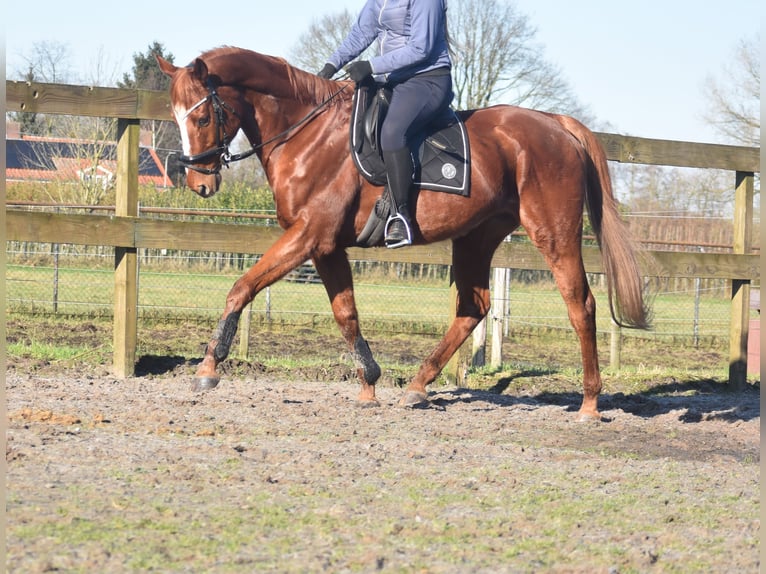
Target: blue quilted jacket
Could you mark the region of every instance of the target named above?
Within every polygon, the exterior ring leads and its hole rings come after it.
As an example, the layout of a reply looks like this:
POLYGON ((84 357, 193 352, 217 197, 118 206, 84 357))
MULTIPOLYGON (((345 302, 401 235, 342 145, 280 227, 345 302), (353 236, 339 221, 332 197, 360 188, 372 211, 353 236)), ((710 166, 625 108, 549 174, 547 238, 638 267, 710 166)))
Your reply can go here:
POLYGON ((369 60, 376 78, 398 83, 416 74, 439 68, 451 68, 446 37, 446 0, 367 0, 349 34, 328 61, 339 69, 358 56, 377 39, 379 43, 379 54, 369 60))

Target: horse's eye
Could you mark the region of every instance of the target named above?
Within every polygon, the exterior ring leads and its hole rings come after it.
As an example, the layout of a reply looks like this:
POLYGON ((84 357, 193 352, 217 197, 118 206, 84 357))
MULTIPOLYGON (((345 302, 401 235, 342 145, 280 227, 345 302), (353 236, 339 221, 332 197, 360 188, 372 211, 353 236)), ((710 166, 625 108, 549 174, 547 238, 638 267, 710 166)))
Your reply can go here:
POLYGON ((210 116, 203 116, 197 122, 199 127, 205 127, 209 125, 210 123, 210 116))

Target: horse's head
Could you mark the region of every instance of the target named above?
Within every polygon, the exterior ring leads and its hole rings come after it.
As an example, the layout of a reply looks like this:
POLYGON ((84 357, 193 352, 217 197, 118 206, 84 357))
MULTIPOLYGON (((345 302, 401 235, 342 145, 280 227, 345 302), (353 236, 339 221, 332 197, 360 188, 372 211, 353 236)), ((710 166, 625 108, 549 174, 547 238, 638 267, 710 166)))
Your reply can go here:
POLYGON ((173 114, 180 130, 184 155, 178 159, 186 167, 187 185, 202 197, 209 197, 217 192, 221 181, 220 169, 231 160, 229 145, 241 126, 241 110, 235 109, 240 103, 235 88, 222 86, 218 77, 209 73, 207 65, 198 57, 190 67, 177 67, 161 57, 156 56, 160 69, 171 78, 170 95, 173 114), (219 93, 230 92, 234 96, 224 101, 219 93))

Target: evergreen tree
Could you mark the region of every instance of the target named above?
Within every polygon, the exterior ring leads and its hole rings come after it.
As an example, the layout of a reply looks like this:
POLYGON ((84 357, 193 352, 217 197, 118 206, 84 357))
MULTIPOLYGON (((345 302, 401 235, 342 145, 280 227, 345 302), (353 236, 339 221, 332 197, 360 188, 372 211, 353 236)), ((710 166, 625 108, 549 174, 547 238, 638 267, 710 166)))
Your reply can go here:
POLYGON ((160 71, 154 55, 158 55, 173 63, 175 57, 170 53, 165 51, 165 48, 162 43, 155 41, 149 45, 146 53, 133 53, 133 67, 131 73, 124 73, 122 81, 118 82, 118 87, 123 88, 155 90, 163 91, 168 89, 169 85, 169 78, 160 71))
MULTIPOLYGON (((161 56, 170 62, 174 62, 174 56, 166 50, 162 43, 154 41, 148 47, 145 53, 133 53, 133 67, 130 73, 124 73, 122 81, 118 81, 118 87, 122 88, 163 91, 167 92, 169 88, 169 78, 162 73, 157 64, 155 55, 161 56)), ((180 133, 174 121, 142 120, 141 128, 152 133, 152 145, 163 163, 168 166, 168 175, 176 186, 183 172, 177 159, 180 154, 180 133)))

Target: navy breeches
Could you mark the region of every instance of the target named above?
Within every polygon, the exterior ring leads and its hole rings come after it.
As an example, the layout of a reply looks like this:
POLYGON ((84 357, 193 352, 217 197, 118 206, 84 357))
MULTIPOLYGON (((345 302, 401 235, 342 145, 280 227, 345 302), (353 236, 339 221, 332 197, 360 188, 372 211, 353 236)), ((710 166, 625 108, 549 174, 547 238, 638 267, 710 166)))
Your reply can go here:
POLYGON ((439 75, 416 75, 401 83, 394 85, 389 107, 386 117, 381 128, 381 150, 386 151, 395 151, 403 148, 408 145, 410 135, 416 132, 441 112, 448 108, 453 98, 451 74, 446 73, 439 75))

